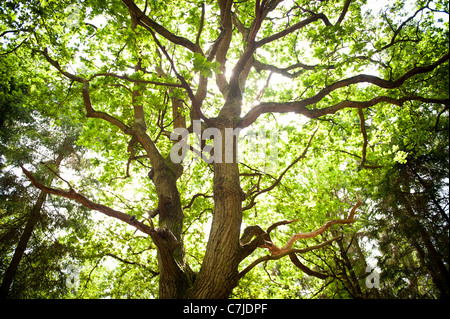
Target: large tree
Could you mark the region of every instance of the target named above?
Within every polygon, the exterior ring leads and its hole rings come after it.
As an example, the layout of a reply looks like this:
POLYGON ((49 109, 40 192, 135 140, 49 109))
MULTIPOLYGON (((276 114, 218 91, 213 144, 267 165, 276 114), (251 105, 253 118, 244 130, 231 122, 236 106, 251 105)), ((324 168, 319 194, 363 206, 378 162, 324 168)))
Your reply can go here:
POLYGON ((327 276, 302 264, 298 256, 333 244, 345 229, 328 238, 328 230, 353 223, 364 194, 370 193, 378 172, 406 159, 407 154, 391 141, 403 112, 419 107, 426 116, 438 116, 448 120, 448 1, 397 1, 379 11, 371 8, 363 0, 289 1, 278 0, 232 1, 91 1, 5 1, 2 5, 2 25, 3 55, 23 50, 39 64, 40 71, 29 80, 37 95, 55 94, 56 103, 34 107, 47 109, 48 116, 66 116, 84 124, 84 131, 77 143, 91 149, 99 157, 92 162, 101 168, 98 189, 112 187, 120 194, 129 180, 135 193, 145 194, 142 201, 125 212, 101 202, 98 190, 83 195, 68 180, 62 188, 48 186, 23 165, 22 170, 34 186, 47 193, 68 198, 129 225, 149 236, 157 250, 160 298, 226 298, 246 275, 262 262, 289 258, 295 266, 309 275, 320 278, 327 276), (254 159, 250 141, 241 138, 239 147, 250 156, 236 159, 237 139, 232 135, 250 136, 249 129, 257 131, 258 146, 265 143, 264 130, 272 136, 254 159), (197 240, 196 236, 209 216, 211 220, 206 245, 197 240), (261 249, 270 251, 270 255, 256 258, 261 249), (305 244, 301 239, 315 239, 315 244, 305 244))

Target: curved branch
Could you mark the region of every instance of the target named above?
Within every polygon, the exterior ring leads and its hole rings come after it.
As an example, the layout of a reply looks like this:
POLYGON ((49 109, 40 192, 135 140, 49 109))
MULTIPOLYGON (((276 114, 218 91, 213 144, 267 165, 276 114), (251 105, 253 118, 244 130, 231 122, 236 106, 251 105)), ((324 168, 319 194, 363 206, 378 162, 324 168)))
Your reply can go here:
POLYGON ((352 0, 346 0, 344 4, 343 10, 342 11, 336 23, 336 25, 339 25, 343 20, 348 11, 350 4, 352 0))
MULTIPOLYGON (((417 10, 414 14, 401 23, 401 24, 394 32, 394 34, 390 42, 377 51, 382 51, 392 46, 397 43, 406 41, 410 41, 409 39, 404 39, 396 41, 396 37, 400 34, 401 30, 407 25, 409 21, 413 20, 419 13, 427 8, 428 8, 428 4, 424 7, 422 7, 417 10)), ((416 40, 410 40, 415 42, 419 42, 416 40)))
POLYGON ((164 252, 165 259, 164 262, 170 263, 172 267, 178 267, 172 255, 173 250, 181 244, 169 229, 165 228, 156 229, 143 223, 136 219, 136 217, 113 209, 107 206, 93 202, 81 194, 76 192, 72 187, 68 191, 60 189, 53 188, 46 186, 40 182, 28 171, 22 166, 21 167, 24 173, 34 186, 47 193, 75 200, 86 207, 122 221, 149 235, 157 247, 159 248, 160 252, 164 252))
POLYGON ((120 257, 115 254, 111 253, 106 253, 102 256, 107 256, 117 260, 125 264, 134 265, 144 268, 148 271, 154 276, 160 275, 159 274, 159 272, 153 270, 148 268, 148 266, 137 262, 127 260, 120 257))
POLYGON ((118 119, 104 112, 99 111, 95 111, 92 105, 90 97, 89 88, 89 81, 85 80, 87 81, 83 81, 82 90, 82 95, 85 108, 87 113, 86 114, 87 117, 102 119, 116 126, 127 135, 132 135, 132 129, 118 119))
POLYGON ((321 234, 327 230, 327 229, 336 224, 350 224, 354 222, 354 216, 357 209, 361 206, 362 202, 360 199, 358 192, 356 192, 357 198, 357 203, 353 207, 347 219, 337 219, 328 221, 322 226, 314 231, 306 233, 299 233, 295 234, 290 238, 285 246, 281 248, 279 248, 274 245, 269 248, 272 254, 280 254, 291 249, 292 245, 299 239, 306 239, 313 238, 321 234))
POLYGON ((308 239, 313 238, 325 232, 327 229, 336 224, 349 224, 354 222, 354 216, 357 209, 362 205, 358 192, 356 192, 357 198, 357 202, 353 207, 347 219, 337 219, 328 221, 322 226, 314 231, 306 233, 299 233, 292 235, 284 247, 279 248, 273 243, 270 237, 270 232, 277 227, 281 225, 284 225, 296 222, 301 219, 296 219, 288 221, 283 221, 275 223, 268 228, 265 233, 259 226, 250 226, 245 229, 240 241, 243 249, 242 254, 242 259, 243 259, 254 251, 257 247, 266 248, 270 251, 272 255, 279 255, 291 250, 292 247, 295 242, 300 239, 308 239), (256 237, 251 243, 250 241, 255 235, 256 237))
POLYGON ((310 276, 314 276, 320 279, 325 279, 329 277, 329 275, 312 270, 306 266, 302 263, 300 261, 295 253, 290 253, 289 256, 293 264, 304 272, 308 275, 310 276))
MULTIPOLYGON (((149 29, 149 33, 150 32, 155 42, 166 58, 169 62, 176 76, 181 83, 181 85, 186 91, 191 101, 193 110, 197 113, 197 115, 207 123, 210 123, 209 119, 205 116, 201 110, 201 103, 197 97, 193 92, 191 88, 183 76, 177 71, 174 63, 172 59, 163 45, 161 44, 153 30, 149 29)), ((206 86, 206 83, 202 84, 206 86)))
POLYGON ((293 112, 302 114, 310 118, 316 118, 328 114, 332 114, 344 108, 366 108, 382 102, 386 102, 401 106, 405 101, 416 100, 428 103, 448 103, 448 99, 434 99, 415 96, 405 97, 398 99, 385 96, 380 96, 364 102, 344 101, 323 109, 308 109, 307 106, 317 103, 330 93, 340 88, 347 87, 354 84, 363 83, 370 83, 379 87, 387 89, 394 89, 399 87, 408 79, 416 75, 431 72, 440 65, 448 61, 450 55, 447 53, 434 63, 428 66, 416 67, 410 70, 396 80, 391 81, 382 79, 375 76, 363 74, 351 77, 334 83, 324 88, 317 94, 309 98, 300 101, 288 102, 270 102, 262 103, 252 108, 241 120, 239 126, 244 128, 250 125, 263 113, 274 112, 280 113, 293 112))
POLYGON ((340 102, 332 106, 321 109, 317 109, 309 110, 305 113, 301 113, 304 115, 311 118, 316 118, 328 114, 333 114, 340 110, 347 108, 355 108, 362 109, 370 107, 380 103, 387 103, 399 106, 403 106, 404 103, 410 101, 419 101, 425 103, 432 103, 448 105, 449 103, 449 98, 441 99, 427 98, 419 96, 410 96, 404 97, 397 99, 386 96, 379 96, 367 101, 350 101, 348 100, 340 102))
POLYGON ((255 59, 254 60, 252 65, 258 73, 262 70, 266 70, 277 73, 289 78, 295 78, 302 74, 307 70, 315 71, 318 69, 335 69, 334 65, 323 66, 317 65, 308 65, 299 62, 289 66, 285 68, 280 68, 276 66, 263 63, 255 59), (288 71, 299 68, 302 70, 292 73, 288 71))
POLYGON ((216 74, 216 84, 219 89, 225 98, 227 96, 228 86, 228 82, 226 78, 226 68, 227 54, 229 50, 232 37, 233 28, 232 19, 232 13, 231 9, 233 4, 233 0, 218 0, 220 11, 220 33, 218 37, 210 48, 210 52, 208 56, 208 60, 211 61, 215 56, 215 61, 219 63, 221 72, 216 74))
POLYGON ((20 43, 10 50, 5 52, 0 53, 0 56, 2 56, 10 54, 14 52, 20 48, 23 44, 27 42, 28 39, 25 39, 20 42, 22 43, 20 43))
POLYGON ((367 165, 366 162, 367 149, 368 141, 367 133, 365 124, 365 120, 363 110, 362 108, 358 108, 358 114, 360 119, 360 123, 361 131, 363 138, 363 144, 361 162, 361 167, 365 168, 374 169, 381 168, 382 166, 377 165, 371 166, 373 165, 367 165))
POLYGON ((85 78, 77 76, 64 70, 57 61, 51 58, 48 53, 48 48, 43 48, 45 49, 41 51, 37 50, 37 52, 41 53, 49 63, 53 66, 62 74, 68 78, 74 81, 81 83, 83 83, 87 81, 85 78))
POLYGON ((193 204, 196 198, 197 198, 201 196, 205 198, 213 198, 213 196, 212 195, 208 195, 203 193, 198 193, 194 195, 191 199, 188 205, 184 206, 183 209, 184 210, 191 208, 191 207, 193 204))
POLYGON ((248 272, 260 263, 265 261, 272 260, 276 260, 291 254, 302 253, 300 254, 304 253, 317 249, 319 249, 341 238, 341 236, 338 236, 324 242, 320 244, 301 249, 292 249, 277 255, 268 255, 257 259, 239 273, 239 278, 241 278, 245 276, 248 272))
POLYGON ((204 26, 205 14, 205 4, 203 3, 202 2, 201 7, 202 10, 201 15, 199 29, 196 38, 196 42, 194 43, 198 46, 199 46, 201 34, 204 26))

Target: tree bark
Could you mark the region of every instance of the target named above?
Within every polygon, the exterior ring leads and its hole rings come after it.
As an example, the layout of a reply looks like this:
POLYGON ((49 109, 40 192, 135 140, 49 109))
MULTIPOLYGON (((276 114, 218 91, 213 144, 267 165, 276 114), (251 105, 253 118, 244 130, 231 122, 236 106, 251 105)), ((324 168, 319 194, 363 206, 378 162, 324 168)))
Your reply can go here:
POLYGON ((158 196, 159 228, 168 232, 166 237, 162 236, 167 240, 155 242, 158 249, 158 260, 160 272, 159 289, 159 297, 165 299, 178 298, 182 297, 187 287, 188 276, 189 274, 185 272, 186 268, 185 257, 182 234, 183 220, 183 214, 180 197, 176 185, 176 177, 174 173, 168 165, 164 165, 155 171, 153 179, 158 196), (173 243, 169 240, 173 234, 173 243))
POLYGON ((238 266, 240 262, 240 252, 241 248, 239 242, 242 219, 242 208, 243 192, 240 186, 239 168, 236 159, 236 144, 234 138, 231 145, 229 140, 227 145, 225 129, 233 129, 238 126, 234 120, 240 112, 240 104, 235 99, 232 103, 225 104, 220 115, 214 122, 215 127, 220 131, 222 139, 222 160, 214 162, 214 182, 213 186, 214 206, 212 223, 203 263, 196 282, 189 296, 193 298, 207 298, 211 299, 218 298, 228 298, 239 279, 238 266), (226 148, 232 146, 233 154, 233 159, 231 163, 229 157, 226 164, 226 148))
POLYGON ((232 290, 237 284, 239 277, 238 269, 240 252, 239 237, 242 218, 242 193, 239 183, 239 172, 237 163, 214 164, 214 199, 215 205, 211 229, 204 259, 196 284, 192 293, 191 297, 196 298, 228 298, 232 290))

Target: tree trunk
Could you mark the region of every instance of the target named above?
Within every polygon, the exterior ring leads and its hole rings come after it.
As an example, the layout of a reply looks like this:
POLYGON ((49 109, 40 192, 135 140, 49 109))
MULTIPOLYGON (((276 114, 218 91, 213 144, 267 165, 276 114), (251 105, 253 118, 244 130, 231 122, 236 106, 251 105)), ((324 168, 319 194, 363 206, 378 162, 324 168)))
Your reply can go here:
MULTIPOLYGON (((214 163, 214 207, 212 223, 203 263, 199 273, 196 276, 185 262, 182 234, 183 216, 179 195, 176 186, 176 177, 170 168, 172 164, 167 162, 166 166, 155 170, 153 179, 159 198, 159 230, 167 229, 167 234, 158 236, 163 239, 155 242, 158 248, 158 258, 160 271, 159 290, 159 297, 164 299, 171 298, 184 298, 203 299, 226 298, 231 294, 233 288, 237 285, 239 277, 238 267, 240 260, 240 249, 239 241, 242 216, 242 191, 240 186, 239 171, 237 162, 227 163, 214 163), (175 240, 171 244, 169 239, 172 233, 175 240)), ((222 146, 225 147, 225 127, 233 127, 230 122, 224 121, 220 129, 223 141, 222 146)), ((225 150, 221 153, 225 156, 225 150)), ((234 150, 236 145, 232 145, 234 150)))
POLYGON ((20 238, 12 259, 5 273, 0 290, 0 299, 4 299, 7 298, 10 287, 13 281, 15 276, 24 252, 28 244, 30 238, 35 226, 39 220, 40 212, 48 194, 41 190, 37 201, 33 207, 31 213, 24 230, 20 238))
POLYGON ((236 157, 236 143, 234 139, 227 142, 225 128, 233 129, 237 126, 233 120, 239 112, 241 102, 235 101, 225 105, 222 111, 214 125, 220 131, 222 139, 222 160, 214 163, 214 184, 213 188, 214 200, 214 207, 212 223, 203 263, 196 282, 189 295, 192 298, 228 298, 239 279, 238 267, 240 260, 240 246, 239 241, 242 218, 242 190, 240 186, 239 169, 236 157), (226 147, 232 147, 233 154, 232 161, 226 157, 226 147))
POLYGON ((242 193, 239 184, 239 176, 238 165, 235 163, 214 164, 214 199, 215 205, 211 229, 204 259, 197 281, 191 296, 193 298, 227 298, 238 282, 239 249, 240 251, 239 241, 240 227, 242 219, 242 193))
POLYGON ((186 267, 182 233, 183 219, 183 215, 180 198, 176 185, 176 177, 169 165, 164 165, 163 167, 155 170, 153 179, 159 199, 158 203, 159 221, 159 228, 164 231, 159 233, 159 237, 164 240, 159 240, 155 243, 158 249, 158 262, 160 271, 159 286, 159 297, 163 299, 181 298, 188 287, 189 276, 191 275, 186 267), (174 238, 171 239, 172 234, 174 238))

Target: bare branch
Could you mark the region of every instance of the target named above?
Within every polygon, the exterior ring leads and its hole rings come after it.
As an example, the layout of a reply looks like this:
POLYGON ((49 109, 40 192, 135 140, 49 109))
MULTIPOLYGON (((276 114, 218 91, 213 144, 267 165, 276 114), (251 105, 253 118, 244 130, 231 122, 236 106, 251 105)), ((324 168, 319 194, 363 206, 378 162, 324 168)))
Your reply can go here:
POLYGON ((191 207, 194 202, 196 198, 201 197, 199 196, 206 198, 210 198, 214 197, 212 195, 208 195, 203 193, 198 193, 194 195, 191 199, 188 205, 184 206, 183 209, 183 210, 188 209, 191 207))
POLYGON ((296 266, 308 275, 310 276, 314 276, 320 279, 325 279, 329 277, 329 275, 312 270, 306 266, 302 263, 300 261, 295 253, 290 253, 289 256, 293 264, 296 266))

